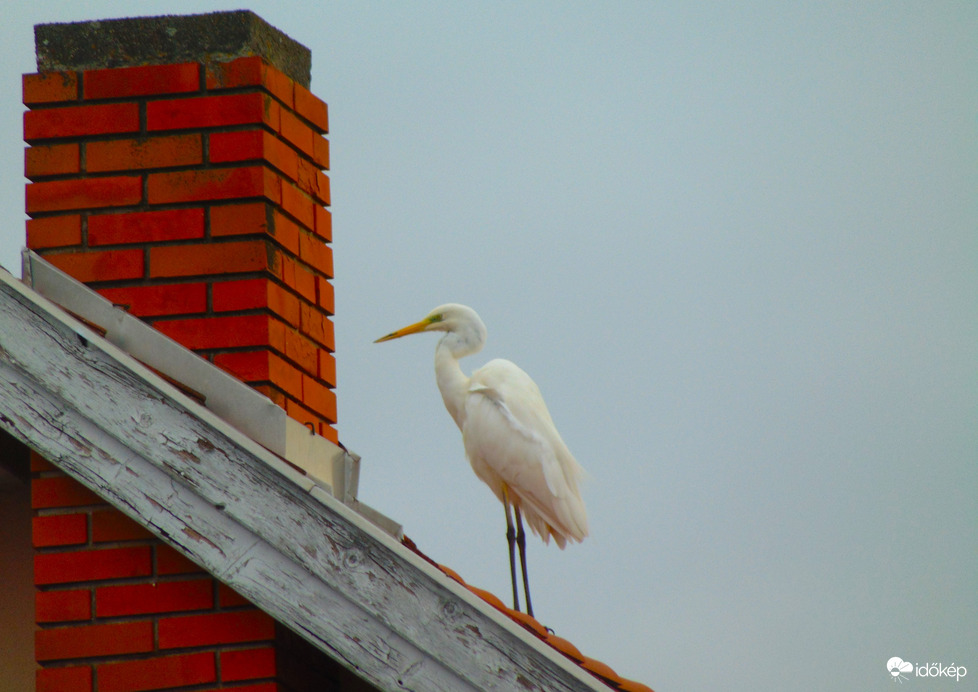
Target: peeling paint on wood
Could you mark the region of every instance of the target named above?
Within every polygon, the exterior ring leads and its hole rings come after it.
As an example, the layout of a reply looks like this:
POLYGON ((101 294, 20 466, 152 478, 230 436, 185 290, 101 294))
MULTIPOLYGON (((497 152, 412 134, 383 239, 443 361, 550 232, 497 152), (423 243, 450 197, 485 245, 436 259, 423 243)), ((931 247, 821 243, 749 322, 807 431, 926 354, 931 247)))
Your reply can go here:
POLYGON ((0 426, 40 453, 349 669, 384 690, 599 690, 605 687, 435 569, 283 462, 53 306, 0 272, 0 426))

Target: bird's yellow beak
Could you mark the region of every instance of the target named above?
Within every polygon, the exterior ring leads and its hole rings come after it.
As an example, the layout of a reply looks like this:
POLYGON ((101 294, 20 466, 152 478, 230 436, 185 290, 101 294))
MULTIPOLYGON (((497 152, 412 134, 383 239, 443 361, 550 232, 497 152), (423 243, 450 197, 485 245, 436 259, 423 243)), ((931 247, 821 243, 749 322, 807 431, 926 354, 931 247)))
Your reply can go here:
POLYGON ((427 318, 418 322, 405 327, 384 336, 374 341, 374 343, 378 343, 398 338, 423 331, 431 324, 433 320, 427 318))

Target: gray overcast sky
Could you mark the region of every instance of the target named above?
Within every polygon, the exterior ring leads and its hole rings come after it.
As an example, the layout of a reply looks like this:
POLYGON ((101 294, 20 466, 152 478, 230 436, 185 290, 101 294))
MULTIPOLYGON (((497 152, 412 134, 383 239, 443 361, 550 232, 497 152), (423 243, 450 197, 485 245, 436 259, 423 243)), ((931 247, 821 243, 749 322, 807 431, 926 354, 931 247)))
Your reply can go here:
POLYGON ((978 689, 978 4, 973 2, 523 3, 382 3, 35 0, 4 9, 0 198, 7 220, 0 232, 0 263, 16 272, 24 233, 20 74, 33 71, 33 23, 250 8, 313 51, 313 91, 330 104, 335 243, 340 438, 363 457, 361 499, 401 521, 422 550, 475 584, 509 599, 503 515, 494 497, 472 474, 433 380, 431 334, 374 346, 372 340, 448 301, 473 305, 490 329, 486 351, 462 363, 469 371, 492 357, 509 357, 534 376, 568 445, 592 476, 585 488, 593 535, 563 552, 532 539, 529 561, 539 619, 592 656, 660 691, 888 689, 887 658, 965 665, 971 672, 954 689, 978 689))

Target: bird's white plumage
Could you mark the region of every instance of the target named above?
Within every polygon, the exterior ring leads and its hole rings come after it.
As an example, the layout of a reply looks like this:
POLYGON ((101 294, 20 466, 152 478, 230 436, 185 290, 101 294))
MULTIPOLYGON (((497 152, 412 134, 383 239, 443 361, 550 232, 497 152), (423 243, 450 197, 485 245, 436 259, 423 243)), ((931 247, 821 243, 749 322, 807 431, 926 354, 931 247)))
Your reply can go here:
POLYGON ((465 395, 464 414, 460 424, 466 453, 476 475, 490 487, 499 500, 503 501, 503 483, 508 488, 511 501, 520 508, 531 530, 548 543, 551 535, 562 549, 568 540, 580 542, 587 534, 587 517, 579 492, 579 482, 583 472, 557 432, 538 387, 524 371, 508 360, 495 359, 473 372, 465 395))
POLYGON ((436 379, 446 407, 462 432, 465 451, 476 475, 488 485, 500 501, 506 504, 506 498, 522 512, 533 532, 548 543, 551 536, 562 549, 568 540, 580 542, 588 533, 586 511, 578 488, 584 472, 566 446, 557 431, 538 387, 524 371, 508 360, 494 359, 468 377, 461 371, 458 359, 479 352, 486 341, 486 327, 473 309, 457 304, 446 304, 437 308, 422 320, 379 339, 383 341, 423 331, 445 331, 436 349, 435 361, 436 379))

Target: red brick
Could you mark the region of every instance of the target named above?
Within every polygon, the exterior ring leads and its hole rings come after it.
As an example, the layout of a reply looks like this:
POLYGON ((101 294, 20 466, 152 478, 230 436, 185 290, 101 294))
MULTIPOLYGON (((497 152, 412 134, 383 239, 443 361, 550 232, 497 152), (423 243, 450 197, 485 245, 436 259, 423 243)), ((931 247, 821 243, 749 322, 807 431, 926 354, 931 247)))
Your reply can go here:
POLYGON ((307 160, 304 159, 299 162, 299 171, 297 180, 299 188, 308 194, 319 204, 329 205, 330 191, 329 178, 313 164, 307 160))
POLYGON ((70 101, 78 100, 78 85, 77 72, 45 72, 36 74, 25 74, 22 79, 23 89, 23 103, 26 105, 70 101))
POLYGON ((281 203, 281 182, 274 172, 261 166, 153 173, 148 175, 148 203, 153 204, 215 200, 240 199, 252 197, 264 197, 276 203, 281 203))
POLYGON ((208 138, 208 153, 209 161, 213 163, 219 163, 257 159, 263 159, 263 139, 269 134, 262 130, 254 129, 241 131, 211 133, 208 138))
POLYGON ((35 655, 37 660, 41 661, 149 652, 153 650, 153 623, 148 621, 115 624, 79 625, 39 630, 35 632, 35 655))
POLYGON ((313 153, 312 158, 314 163, 321 169, 329 170, 330 166, 330 154, 329 141, 321 136, 315 136, 313 142, 313 153))
POLYGON ((72 478, 65 476, 44 478, 36 478, 31 481, 32 508, 39 509, 57 507, 70 507, 99 504, 104 504, 104 500, 72 478))
POLYGON ((292 280, 290 287, 295 289, 300 295, 310 302, 315 302, 316 298, 316 275, 303 265, 293 263, 294 267, 292 274, 292 280))
POLYGON ((92 615, 91 602, 91 591, 87 589, 73 589, 75 590, 38 591, 35 595, 35 611, 37 623, 48 623, 86 620, 90 620, 92 615))
POLYGON ((263 271, 275 265, 277 261, 275 251, 263 239, 222 243, 150 247, 150 276, 155 278, 162 277, 192 276, 263 271))
POLYGON ((214 283, 212 290, 212 300, 213 308, 216 312, 261 309, 269 309, 293 326, 298 326, 300 317, 299 301, 296 296, 264 278, 214 283))
POLYGON ((156 546, 156 575, 167 575, 200 573, 204 571, 201 567, 169 546, 160 544, 156 546))
POLYGON ((33 546, 38 547, 45 547, 86 544, 88 540, 88 514, 65 514, 38 516, 32 519, 32 526, 33 546))
POLYGON ((261 58, 256 56, 238 58, 229 62, 209 63, 206 70, 206 86, 208 90, 240 87, 247 86, 259 86, 263 84, 265 67, 261 58))
POLYGON ((185 239, 204 238, 204 208, 192 208, 160 211, 103 214, 91 215, 88 220, 88 240, 91 245, 118 244, 168 241, 185 239))
POLYGON ((96 667, 99 685, 99 692, 141 692, 145 690, 160 690, 216 682, 216 671, 215 654, 211 652, 201 652, 114 663, 103 663, 96 667))
POLYGON ((332 219, 330 211, 319 205, 315 205, 315 233, 327 242, 332 242, 332 219))
POLYGON ((235 235, 249 235, 256 234, 263 235, 269 232, 267 211, 269 206, 263 202, 254 202, 254 203, 214 206, 210 208, 210 232, 212 237, 219 237, 235 235))
POLYGON ((260 159, 266 161, 293 180, 298 180, 299 172, 299 155, 285 143, 266 131, 260 130, 249 130, 224 133, 212 133, 209 138, 209 158, 211 162, 220 163, 260 159))
POLYGON ((207 292, 206 284, 167 284, 98 289, 99 293, 108 300, 117 305, 124 306, 131 314, 141 317, 201 313, 206 311, 207 292))
POLYGON ((181 319, 177 320, 161 320, 153 323, 157 329, 187 347, 193 349, 205 349, 259 346, 268 345, 270 338, 270 318, 265 314, 242 316, 181 319))
POLYGON ((45 255, 46 260, 79 281, 90 282, 141 278, 144 273, 144 258, 143 251, 139 249, 131 250, 108 250, 93 252, 81 252, 50 254, 45 255))
POLYGON ((203 160, 202 137, 198 134, 152 137, 144 137, 136 139, 97 141, 86 144, 86 171, 91 172, 98 172, 195 165, 201 164, 203 160))
POLYGON ((285 324, 275 316, 269 318, 269 331, 268 329, 269 339, 268 344, 273 349, 283 354, 285 350, 285 335, 287 328, 285 324))
POLYGON ((268 280, 263 278, 234 281, 226 281, 213 284, 212 291, 212 303, 214 311, 218 312, 266 308, 268 304, 268 280))
POLYGON ((331 320, 314 307, 303 304, 301 306, 301 331, 318 343, 331 351, 335 351, 335 345, 334 328, 331 320))
POLYGON ((92 692, 92 668, 88 666, 77 666, 73 667, 57 667, 40 669, 36 671, 36 692, 92 692))
POLYGON ((100 618, 105 617, 210 609, 214 604, 214 587, 212 579, 197 579, 195 580, 164 582, 151 584, 138 584, 101 587, 96 589, 96 616, 100 618))
POLYGON ((151 546, 139 546, 139 547, 92 550, 83 550, 55 553, 36 554, 34 559, 35 583, 39 585, 87 581, 142 576, 151 574, 151 546))
POLYGON ((270 377, 269 372, 269 361, 271 354, 265 350, 215 354, 214 364, 242 381, 249 382, 268 381, 270 377))
POLYGON ((282 390, 289 395, 297 399, 301 399, 302 395, 302 379, 303 375, 301 371, 291 364, 273 354, 270 357, 270 378, 271 383, 282 390))
POLYGON ((265 137, 263 141, 263 151, 265 159, 291 179, 298 180, 300 174, 301 160, 295 150, 281 140, 265 132, 265 137))
POLYGON ((299 238, 300 244, 300 249, 299 256, 301 260, 326 276, 332 278, 333 276, 333 264, 332 249, 323 241, 319 238, 309 233, 301 233, 299 238))
POLYGON ((296 289, 296 270, 297 264, 296 260, 288 255, 283 255, 281 258, 280 273, 275 277, 282 281, 291 289, 296 289))
POLYGON ((250 86, 262 86, 274 95, 287 106, 292 107, 293 99, 293 83, 291 79, 275 68, 270 66, 257 56, 240 58, 226 63, 217 63, 208 65, 206 84, 208 90, 250 86))
POLYGON ((316 276, 317 304, 329 315, 335 314, 335 300, 333 284, 327 279, 321 276, 316 276))
POLYGON ((323 418, 319 415, 295 400, 288 398, 285 403, 285 408, 287 415, 306 426, 311 426, 321 434, 319 435, 326 436, 322 431, 327 424, 323 418))
POLYGON ((315 195, 320 204, 327 206, 331 205, 331 190, 329 177, 320 171, 316 171, 316 176, 317 186, 315 191, 315 195))
POLYGON ((272 222, 268 229, 269 234, 280 244, 294 255, 299 255, 299 240, 300 226, 277 211, 273 211, 272 222))
POLYGON ((200 90, 199 64, 195 63, 172 64, 128 67, 91 70, 84 73, 83 98, 90 99, 119 98, 149 95, 192 92, 200 90))
POLYGON ((226 682, 270 678, 276 676, 276 656, 274 647, 263 647, 261 648, 224 651, 220 653, 221 682, 226 682))
POLYGON ((326 383, 329 387, 335 387, 337 382, 336 373, 336 361, 334 355, 321 349, 317 351, 318 361, 318 371, 319 379, 326 383))
POLYGON ((147 105, 147 127, 149 131, 229 126, 255 123, 260 124, 265 123, 275 129, 278 118, 279 107, 267 95, 259 93, 221 95, 151 101, 147 105))
POLYGON ((154 534, 121 512, 113 508, 103 510, 96 510, 92 512, 92 537, 93 543, 100 543, 152 539, 154 534))
POLYGON ((81 217, 77 215, 61 215, 27 220, 27 246, 33 249, 56 247, 75 246, 80 245, 82 240, 81 227, 81 217))
POLYGON ((161 618, 158 623, 158 639, 160 649, 191 647, 254 641, 270 640, 274 638, 274 621, 270 616, 259 610, 239 611, 161 618))
POLYGON ((298 327, 301 319, 301 310, 299 300, 295 295, 276 284, 269 284, 268 305, 272 312, 279 316, 289 325, 293 327, 298 327))
POLYGON ((297 113, 310 122, 320 133, 328 133, 328 113, 327 104, 314 95, 307 89, 301 85, 296 84, 294 90, 294 108, 297 113))
POLYGON ((314 170, 316 185, 313 193, 320 205, 329 206, 331 198, 330 178, 324 173, 318 170, 314 170))
POLYGON ((142 182, 139 176, 118 176, 30 183, 26 189, 26 209, 29 214, 39 212, 137 205, 142 200, 142 182))
POLYGON ((301 314, 300 303, 299 299, 292 293, 273 283, 269 283, 268 288, 268 306, 273 313, 283 318, 287 324, 297 328, 300 324, 301 314))
MULTIPOLYGON (((299 165, 298 175, 295 179, 298 187, 317 202, 323 203, 319 196, 319 181, 316 176, 318 175, 326 177, 309 161, 304 158, 299 165)), ((310 227, 314 227, 314 222, 310 227)))
POLYGON ((30 456, 30 471, 35 473, 58 470, 58 469, 36 452, 31 449, 30 456))
POLYGON ((80 172, 80 146, 76 143, 69 144, 39 145, 28 147, 25 151, 25 177, 33 180, 40 177, 58 175, 76 174, 80 172))
POLYGON ((303 374, 303 397, 302 401, 304 405, 329 421, 335 423, 337 418, 335 392, 314 378, 303 374))
POLYGON ((138 132, 140 127, 138 105, 134 103, 117 103, 117 104, 83 105, 40 109, 24 112, 24 139, 29 142, 40 139, 71 137, 90 135, 138 132))
POLYGON ((297 148, 301 152, 310 158, 314 156, 315 149, 312 139, 317 135, 311 128, 290 111, 284 109, 281 113, 281 124, 279 130, 280 135, 287 141, 297 148))
POLYGON ((285 330, 285 354, 288 359, 295 363, 306 372, 314 376, 318 375, 318 365, 317 346, 310 340, 295 330, 285 330))
POLYGON ((220 608, 228 608, 240 606, 249 606, 253 605, 249 600, 227 585, 220 583, 218 589, 218 600, 220 608))
POLYGON ((313 228, 315 223, 315 203, 311 197, 290 182, 283 180, 280 185, 281 205, 285 212, 289 214, 307 228, 313 228))
POLYGON ((289 108, 294 108, 294 92, 295 84, 293 80, 277 69, 267 63, 263 63, 263 86, 289 108))

